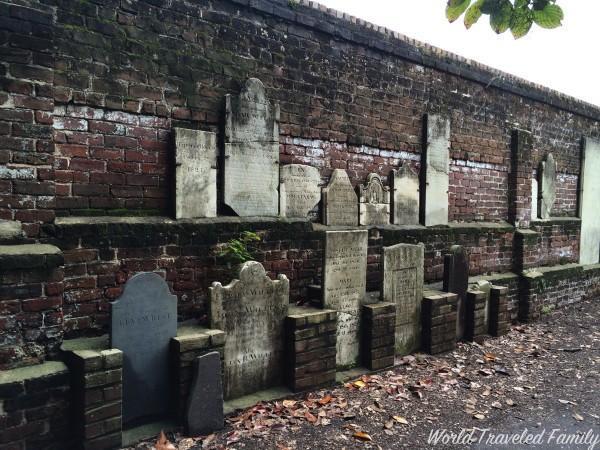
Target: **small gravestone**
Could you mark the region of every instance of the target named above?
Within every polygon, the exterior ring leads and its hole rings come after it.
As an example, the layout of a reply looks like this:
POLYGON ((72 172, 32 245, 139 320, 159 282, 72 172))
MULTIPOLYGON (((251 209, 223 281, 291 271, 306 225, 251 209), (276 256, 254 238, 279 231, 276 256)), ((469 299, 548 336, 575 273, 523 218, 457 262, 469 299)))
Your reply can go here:
POLYGON ((217 146, 215 133, 181 128, 175 128, 176 202, 176 218, 201 218, 216 217, 217 213, 217 146))
POLYGON ((279 106, 270 102, 267 98, 264 86, 260 80, 253 78, 248 80, 239 96, 226 95, 225 153, 224 164, 224 202, 240 216, 277 216, 279 212, 279 106))
POLYGON ((111 304, 111 314, 110 337, 111 347, 123 351, 123 422, 125 423, 137 418, 164 415, 169 412, 170 385, 169 380, 169 342, 177 333, 177 297, 170 293, 168 285, 157 273, 141 273, 131 278, 126 284, 122 296, 111 304))
POLYGON ((205 435, 224 428, 224 420, 223 397, 221 362, 220 356, 218 352, 213 352, 196 358, 193 365, 194 375, 190 393, 186 415, 186 431, 188 435, 193 436, 205 435))
POLYGON ((392 195, 392 203, 391 207, 393 223, 397 225, 419 225, 419 180, 418 176, 406 163, 398 170, 394 170, 391 175, 392 195))
POLYGON ((358 198, 355 191, 345 170, 341 169, 335 169, 327 187, 323 189, 323 220, 325 225, 334 226, 358 226, 358 198))
POLYGON ((548 154, 545 161, 540 164, 539 175, 539 202, 538 206, 539 210, 539 215, 541 219, 549 219, 551 216, 551 212, 556 199, 556 164, 552 154, 548 154))
POLYGON ((390 220, 390 191, 389 187, 383 185, 381 178, 378 174, 372 173, 368 175, 367 184, 359 186, 359 225, 382 225, 389 224, 390 220))
POLYGON ((321 199, 321 189, 319 186, 321 180, 319 171, 317 168, 305 165, 295 164, 292 164, 281 167, 280 172, 280 210, 282 216, 290 218, 306 218, 310 211, 314 209, 321 199))
POLYGON ((359 360, 361 306, 365 303, 368 236, 368 231, 332 231, 326 233, 323 276, 323 307, 338 311, 337 334, 337 349, 336 362, 339 367, 348 367, 356 365, 359 360))
POLYGON ((421 190, 423 204, 422 206, 424 215, 423 224, 427 226, 440 225, 448 225, 449 197, 449 174, 450 152, 450 121, 443 117, 435 115, 428 115, 426 120, 427 138, 425 145, 424 164, 424 185, 421 190))
POLYGON ((457 339, 463 339, 465 335, 466 317, 466 294, 468 289, 469 267, 469 261, 468 256, 464 248, 458 245, 455 245, 450 248, 450 253, 445 255, 444 266, 443 291, 456 294, 458 295, 457 314, 457 339))
POLYGON ((423 298, 424 268, 424 244, 417 245, 399 244, 394 246, 383 248, 383 279, 381 293, 383 302, 396 303, 396 329, 395 334, 396 354, 403 355, 409 354, 420 348, 421 340, 421 305, 423 298))
POLYGON ((240 269, 238 280, 233 280, 228 286, 222 286, 220 282, 214 283, 210 289, 210 320, 212 328, 224 330, 226 337, 224 352, 224 391, 226 399, 237 398, 254 392, 281 384, 284 360, 284 321, 288 311, 289 297, 289 282, 285 275, 281 275, 274 281, 267 276, 264 268, 259 262, 246 262, 240 269))

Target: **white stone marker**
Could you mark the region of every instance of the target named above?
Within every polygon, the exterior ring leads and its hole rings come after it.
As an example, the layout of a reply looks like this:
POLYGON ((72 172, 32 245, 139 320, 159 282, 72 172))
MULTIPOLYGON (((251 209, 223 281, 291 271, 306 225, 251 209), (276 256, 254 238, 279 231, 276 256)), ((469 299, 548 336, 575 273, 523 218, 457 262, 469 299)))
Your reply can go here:
POLYGON ((542 219, 549 219, 551 216, 551 211, 556 199, 556 173, 557 169, 555 161, 552 154, 548 154, 545 161, 540 163, 539 176, 539 202, 538 206, 539 210, 539 217, 542 219))
POLYGON ((224 202, 240 216, 279 216, 279 108, 278 104, 272 105, 266 97, 265 88, 261 81, 253 78, 248 80, 239 96, 226 95, 225 155, 224 168, 224 202))
POLYGON ((319 171, 317 168, 305 165, 295 164, 280 167, 280 212, 283 217, 294 218, 306 218, 310 211, 314 209, 321 199, 321 189, 319 186, 321 179, 319 171))
POLYGON ((335 169, 327 187, 322 189, 323 205, 323 221, 325 225, 332 226, 358 226, 358 198, 356 193, 345 170, 341 169, 335 169))
POLYGON ((382 301, 396 304, 396 330, 395 334, 396 354, 404 356, 418 350, 421 344, 421 305, 423 298, 424 268, 424 245, 399 244, 394 246, 383 248, 383 276, 381 292, 382 301))
POLYGON ((424 225, 428 226, 437 225, 448 225, 449 198, 448 191, 449 191, 450 133, 450 121, 443 117, 436 115, 428 115, 426 120, 427 126, 427 138, 424 155, 425 162, 423 166, 425 171, 424 216, 424 225))
POLYGON ((324 257, 323 282, 323 308, 332 309, 338 311, 337 336, 337 349, 336 362, 339 367, 351 367, 359 363, 359 354, 361 334, 361 307, 365 301, 368 239, 368 231, 363 230, 359 231, 334 231, 326 232, 326 239, 324 257))
POLYGON ((359 225, 385 225, 390 223, 390 188, 384 185, 379 175, 375 173, 368 174, 367 184, 359 186, 359 225))
POLYGON ((211 328, 223 330, 227 336, 224 351, 224 394, 226 399, 237 398, 264 389, 282 384, 283 380, 284 356, 283 352, 285 336, 284 321, 288 311, 289 299, 289 281, 285 275, 279 275, 278 280, 270 280, 260 262, 246 262, 240 270, 239 280, 234 280, 226 287, 215 281, 210 289, 210 316, 211 328))
POLYGON ((175 128, 176 202, 176 218, 203 218, 216 217, 217 213, 217 146, 215 133, 181 128, 175 128))
POLYGON ((596 264, 600 262, 600 209, 599 205, 600 195, 600 141, 595 139, 586 138, 584 142, 580 184, 581 188, 579 198, 580 198, 579 215, 582 221, 581 228, 580 263, 585 265, 592 264, 596 264))
POLYGON ((406 163, 398 170, 393 170, 391 176, 392 202, 392 220, 395 225, 419 225, 419 208, 420 202, 419 197, 420 193, 418 176, 406 163))

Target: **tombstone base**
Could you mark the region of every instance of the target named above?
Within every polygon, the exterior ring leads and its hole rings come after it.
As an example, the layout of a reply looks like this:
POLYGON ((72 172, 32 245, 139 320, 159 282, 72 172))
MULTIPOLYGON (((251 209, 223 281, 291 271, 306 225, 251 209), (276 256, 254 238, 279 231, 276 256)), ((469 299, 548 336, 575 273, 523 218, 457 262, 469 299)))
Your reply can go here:
POLYGON ((423 350, 430 354, 438 354, 456 349, 456 330, 458 294, 433 291, 424 292, 422 307, 422 342, 423 350))
POLYGON ((487 333, 486 324, 486 307, 487 297, 486 292, 474 290, 467 292, 467 299, 466 306, 467 312, 466 316, 465 339, 468 341, 480 342, 487 333))
POLYGON ((286 367, 286 384, 294 392, 304 391, 335 383, 336 361, 336 345, 337 311, 303 307, 290 307, 289 314, 286 318, 286 352, 287 356, 286 367))
POLYGON ((362 354, 363 364, 370 370, 375 371, 394 366, 395 356, 395 335, 396 313, 396 304, 383 302, 362 306, 362 313, 363 337, 362 354))
POLYGON ((496 337, 502 336, 508 333, 510 329, 510 317, 508 307, 508 301, 507 297, 508 293, 508 288, 506 287, 492 286, 490 293, 489 333, 490 335, 496 337))

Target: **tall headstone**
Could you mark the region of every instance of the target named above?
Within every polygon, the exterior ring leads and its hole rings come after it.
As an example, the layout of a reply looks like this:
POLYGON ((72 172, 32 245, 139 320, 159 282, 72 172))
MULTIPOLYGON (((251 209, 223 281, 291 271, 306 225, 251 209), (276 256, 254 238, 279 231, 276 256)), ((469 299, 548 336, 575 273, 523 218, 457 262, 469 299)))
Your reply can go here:
POLYGON ((450 248, 450 252, 445 255, 444 266, 443 291, 456 294, 458 295, 457 314, 457 339, 463 339, 465 335, 466 315, 466 294, 468 289, 469 267, 469 261, 468 256, 464 248, 458 245, 455 245, 450 248))
POLYGON ((337 349, 336 362, 339 367, 348 367, 356 365, 359 361, 360 354, 359 352, 361 335, 360 330, 361 307, 365 301, 368 237, 368 230, 358 231, 336 231, 326 232, 326 237, 323 272, 323 307, 338 311, 337 336, 337 349))
POLYGON ((358 226, 358 198, 356 193, 345 170, 341 169, 335 169, 327 187, 323 189, 322 195, 323 199, 323 220, 325 225, 334 226, 358 226))
POLYGON ((169 412, 170 385, 169 380, 169 342, 177 333, 177 297, 171 294, 167 283, 156 273, 142 273, 134 276, 126 283, 123 293, 111 306, 110 339, 111 347, 123 351, 123 423, 139 418, 164 415, 169 412))
POLYGON ((279 212, 279 108, 278 104, 273 105, 267 98, 264 86, 260 80, 252 78, 248 80, 239 96, 226 95, 226 117, 224 167, 224 202, 240 216, 277 216, 279 212))
POLYGON ((186 414, 186 433, 192 436, 196 436, 208 434, 221 429, 224 427, 224 416, 221 359, 218 352, 212 352, 195 359, 193 365, 194 374, 189 396, 186 414))
POLYGON ((579 202, 579 214, 581 223, 580 264, 597 264, 600 260, 600 208, 597 204, 600 197, 600 141, 595 139, 585 138, 583 148, 583 156, 582 160, 579 202))
POLYGON ((421 344, 421 305, 423 298, 424 270, 424 245, 399 244, 394 246, 383 248, 383 276, 381 293, 383 302, 396 303, 396 329, 395 334, 396 354, 407 355, 419 349, 421 344))
POLYGON ((539 215, 538 201, 539 191, 538 182, 536 178, 532 178, 532 199, 531 214, 532 212, 531 219, 533 220, 537 220, 539 215))
POLYGON ((359 185, 359 225, 385 225, 390 223, 390 188, 384 185, 379 175, 375 173, 368 174, 366 185, 359 185))
POLYGON ((201 218, 216 217, 217 213, 217 142, 215 133, 181 128, 175 128, 175 159, 176 171, 175 175, 176 187, 176 218, 201 218))
POLYGON ((237 398, 270 387, 279 385, 282 381, 284 358, 283 352, 284 344, 284 321, 288 311, 289 297, 289 282, 285 275, 279 275, 278 280, 272 280, 267 276, 264 268, 260 263, 251 261, 242 265, 239 274, 239 280, 234 280, 226 287, 215 281, 210 289, 210 327, 223 330, 227 336, 224 351, 224 391, 226 399, 237 398))
POLYGON ((539 215, 541 219, 549 219, 551 216, 551 211, 556 199, 556 164, 552 154, 548 154, 545 161, 540 163, 539 174, 539 201, 538 205, 539 209, 539 215))
POLYGON ((397 170, 393 170, 391 175, 392 201, 391 209, 392 215, 392 222, 397 225, 419 225, 419 179, 417 174, 413 171, 411 167, 406 164, 397 170))
POLYGON ((309 213, 316 207, 321 198, 321 189, 319 186, 321 179, 319 171, 317 168, 305 165, 295 164, 280 167, 280 212, 283 217, 294 218, 306 218, 309 213))
POLYGON ((426 120, 426 141, 424 147, 424 153, 423 174, 421 190, 421 198, 422 224, 428 226, 448 224, 449 196, 450 130, 450 121, 446 118, 436 115, 427 115, 426 120))

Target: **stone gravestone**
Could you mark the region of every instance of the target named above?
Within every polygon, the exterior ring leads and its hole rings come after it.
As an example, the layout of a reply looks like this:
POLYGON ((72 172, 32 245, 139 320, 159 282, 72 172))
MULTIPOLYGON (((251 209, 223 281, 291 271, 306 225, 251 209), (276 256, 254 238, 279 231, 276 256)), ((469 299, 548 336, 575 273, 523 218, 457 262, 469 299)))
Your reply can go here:
POLYGON ((423 215, 423 225, 427 226, 448 224, 449 197, 448 193, 449 189, 450 135, 450 121, 443 117, 435 115, 428 115, 426 120, 427 128, 427 140, 425 144, 424 166, 424 184, 421 188, 423 215))
POLYGON ((216 133, 179 128, 175 128, 176 202, 176 219, 217 217, 217 152, 216 133))
POLYGON ((409 166, 405 164, 398 170, 393 170, 391 175, 392 197, 392 220, 395 225, 419 225, 419 177, 409 166))
POLYGON ((552 208, 556 199, 556 164, 552 154, 548 154, 545 161, 540 163, 539 176, 539 201, 538 205, 539 211, 539 217, 542 219, 550 219, 552 208))
POLYGON ((198 357, 194 362, 194 375, 186 415, 186 431, 188 435, 195 436, 208 434, 221 429, 224 427, 224 416, 221 359, 218 352, 214 352, 198 357))
POLYGON ((284 356, 284 321, 288 311, 289 297, 289 282, 285 275, 281 275, 274 281, 267 276, 264 268, 259 262, 246 262, 240 269, 239 280, 233 280, 228 286, 223 286, 219 283, 214 283, 210 289, 210 319, 212 328, 224 330, 226 337, 224 352, 224 391, 226 399, 237 398, 270 387, 276 386, 282 383, 284 356))
POLYGON ((319 171, 317 168, 305 165, 295 164, 280 167, 280 212, 283 217, 296 218, 306 218, 310 211, 314 209, 321 199, 321 189, 319 186, 321 179, 319 171))
POLYGON ((598 199, 600 199, 600 179, 598 175, 600 172, 600 141, 595 139, 585 138, 583 148, 583 154, 581 172, 581 177, 579 199, 579 216, 581 220, 580 264, 597 264, 600 260, 600 209, 598 206, 598 199))
POLYGON ((531 214, 531 218, 532 220, 536 220, 538 219, 539 211, 538 205, 539 197, 538 199, 539 194, 539 190, 538 183, 537 179, 533 178, 532 179, 532 199, 531 214))
POLYGON ((395 334, 396 354, 407 355, 419 349, 421 344, 421 305, 423 298, 424 268, 424 245, 399 244, 394 246, 383 248, 383 276, 381 292, 382 301, 396 304, 396 329, 395 334))
POLYGON ((355 191, 345 170, 341 169, 335 169, 327 187, 323 189, 323 220, 325 225, 332 226, 358 226, 358 198, 355 191))
POLYGON ((123 422, 126 423, 136 418, 164 415, 169 412, 170 385, 169 380, 169 342, 177 333, 177 297, 170 293, 168 285, 157 273, 142 273, 134 276, 126 283, 123 293, 111 306, 110 339, 111 347, 123 351, 123 422))
POLYGON ((365 301, 368 237, 368 231, 363 230, 359 231, 334 231, 326 232, 323 275, 323 308, 332 309, 338 311, 337 337, 337 349, 336 362, 339 367, 348 367, 356 365, 359 361, 361 307, 365 301))
POLYGON ((443 291, 456 294, 458 295, 457 314, 457 339, 463 339, 465 335, 466 315, 466 294, 468 289, 469 267, 468 256, 463 246, 455 245, 450 248, 450 253, 445 255, 444 266, 443 291))
POLYGON ((384 225, 390 223, 390 191, 389 187, 383 185, 381 178, 378 174, 372 173, 368 175, 367 184, 359 186, 359 225, 384 225))
POLYGON ((277 216, 279 212, 279 196, 278 192, 279 178, 279 106, 271 104, 266 97, 265 89, 261 81, 253 78, 248 80, 240 95, 236 96, 226 95, 226 118, 224 168, 224 202, 240 216, 277 216))

